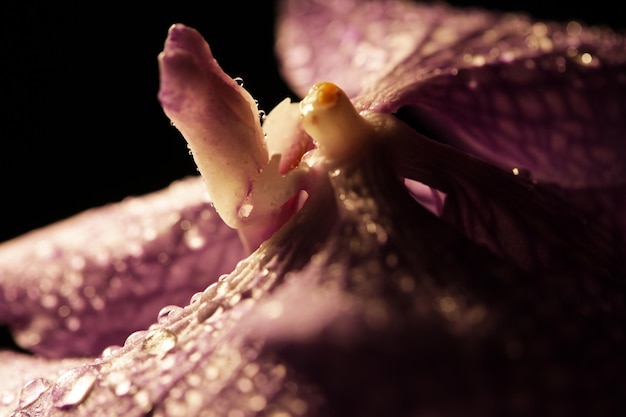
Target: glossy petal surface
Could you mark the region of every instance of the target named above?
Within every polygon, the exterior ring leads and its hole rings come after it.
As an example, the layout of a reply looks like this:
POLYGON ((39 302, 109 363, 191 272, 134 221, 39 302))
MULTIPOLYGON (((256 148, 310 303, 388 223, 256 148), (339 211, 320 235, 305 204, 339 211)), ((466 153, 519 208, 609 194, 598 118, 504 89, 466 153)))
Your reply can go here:
POLYGON ((52 357, 95 355, 110 344, 121 344, 127 335, 152 323, 160 309, 167 305, 185 305, 194 293, 203 289, 221 274, 228 272, 245 253, 235 231, 225 225, 212 208, 200 177, 191 177, 172 184, 169 188, 141 197, 131 197, 121 202, 90 210, 59 223, 32 232, 2 244, 0 250, 0 322, 11 325, 17 341, 24 348, 52 357))

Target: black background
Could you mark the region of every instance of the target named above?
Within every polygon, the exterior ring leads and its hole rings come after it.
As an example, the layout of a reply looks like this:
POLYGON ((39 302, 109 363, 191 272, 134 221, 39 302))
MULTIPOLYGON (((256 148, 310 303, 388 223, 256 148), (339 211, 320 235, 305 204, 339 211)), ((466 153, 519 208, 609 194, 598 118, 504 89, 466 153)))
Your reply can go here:
MULTIPOLYGON (((156 98, 158 88, 157 55, 161 50, 168 28, 172 23, 181 22, 198 29, 209 42, 218 61, 229 75, 243 77, 246 87, 267 112, 285 96, 294 96, 280 78, 273 53, 273 4, 269 2, 197 2, 193 4, 178 1, 149 6, 137 6, 130 2, 122 4, 85 2, 72 6, 49 2, 44 5, 4 2, 0 7, 0 242, 88 208, 157 190, 176 179, 197 173, 184 141, 162 113, 156 98)), ((531 0, 527 1, 487 2, 453 1, 454 5, 477 5, 511 11, 522 10, 539 19, 578 20, 590 24, 604 24, 620 29, 626 26, 616 5, 608 0, 597 0, 576 5, 569 1, 551 2, 531 0)))

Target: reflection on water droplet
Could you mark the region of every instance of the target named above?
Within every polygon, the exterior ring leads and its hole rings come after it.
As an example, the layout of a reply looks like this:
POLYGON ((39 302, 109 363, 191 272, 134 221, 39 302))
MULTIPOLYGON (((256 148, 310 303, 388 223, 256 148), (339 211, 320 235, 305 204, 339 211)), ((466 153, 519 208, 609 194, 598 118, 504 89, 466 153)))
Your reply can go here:
POLYGON ((254 208, 252 204, 248 203, 243 203, 240 207, 238 214, 240 217, 244 219, 249 217, 253 209, 254 208))
POLYGON ((169 305, 162 308, 157 315, 157 319, 158 323, 162 324, 166 323, 171 320, 178 318, 182 314, 183 310, 181 307, 174 305, 169 305))
POLYGON ((38 400, 45 391, 49 389, 52 384, 50 380, 43 378, 38 378, 30 381, 25 384, 20 393, 19 400, 19 408, 23 408, 28 406, 38 400))
POLYGON ((174 348, 177 342, 177 336, 169 330, 161 328, 150 332, 143 341, 142 346, 144 351, 152 355, 162 356, 174 348))
POLYGON ((96 368, 90 365, 86 365, 78 368, 72 369, 66 372, 59 377, 52 391, 52 398, 53 404, 56 408, 63 409, 69 408, 78 405, 87 398, 93 387, 97 378, 97 372, 96 368))

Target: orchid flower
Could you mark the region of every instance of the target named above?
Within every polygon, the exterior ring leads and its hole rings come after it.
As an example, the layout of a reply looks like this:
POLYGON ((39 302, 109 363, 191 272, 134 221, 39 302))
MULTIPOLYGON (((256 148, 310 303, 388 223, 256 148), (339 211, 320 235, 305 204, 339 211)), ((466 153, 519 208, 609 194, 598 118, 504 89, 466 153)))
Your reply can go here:
POLYGON ((524 15, 395 0, 326 2, 286 0, 279 9, 276 49, 285 78, 302 100, 285 99, 265 117, 241 83, 223 72, 202 34, 183 23, 170 27, 159 61, 161 81, 158 97, 166 115, 188 144, 201 176, 182 179, 161 191, 95 209, 0 244, 0 322, 10 326, 17 344, 26 352, 0 351, 0 412, 15 417, 58 416, 238 416, 622 415, 626 390, 626 216, 622 209, 626 201, 626 42, 618 33, 577 23, 536 22, 524 15))

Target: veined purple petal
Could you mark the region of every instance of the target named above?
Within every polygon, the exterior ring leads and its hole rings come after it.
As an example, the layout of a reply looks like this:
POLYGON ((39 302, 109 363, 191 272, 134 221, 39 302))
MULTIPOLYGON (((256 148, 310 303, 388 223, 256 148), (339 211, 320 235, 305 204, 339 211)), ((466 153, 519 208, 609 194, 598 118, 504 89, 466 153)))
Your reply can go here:
POLYGON ((95 355, 111 344, 121 344, 127 335, 152 323, 160 309, 167 305, 185 305, 193 294, 203 289, 220 275, 229 271, 245 253, 236 232, 224 224, 212 207, 200 177, 191 177, 174 183, 164 190, 138 198, 129 198, 119 203, 93 209, 59 223, 29 233, 0 245, 0 322, 10 325, 17 341, 24 348, 52 357, 95 355))
MULTIPOLYGON (((444 53, 462 36, 471 36, 494 23, 496 19, 494 15, 480 11, 463 11, 443 5, 423 4, 406 1, 360 1, 343 0, 331 2, 321 2, 292 0, 282 2, 277 28, 277 39, 276 48, 280 61, 283 76, 297 93, 304 96, 311 85, 318 81, 330 81, 338 85, 351 97, 356 97, 373 88, 379 93, 378 82, 387 76, 392 78, 399 68, 404 68, 404 62, 417 54, 421 57, 444 53)), ((451 49, 445 57, 429 65, 413 65, 409 67, 415 75, 423 78, 452 64, 458 59, 451 49)))
MULTIPOLYGON (((626 101, 626 44, 623 37, 607 29, 587 28, 576 22, 566 24, 535 22, 522 14, 506 14, 477 9, 458 9, 443 5, 426 5, 405 1, 392 2, 348 1, 325 3, 292 1, 285 4, 286 16, 279 21, 277 47, 286 79, 300 92, 302 85, 318 77, 336 77, 338 83, 345 82, 357 107, 380 112, 395 113, 419 132, 460 149, 503 170, 539 183, 558 184, 552 189, 565 200, 559 204, 576 206, 592 228, 606 229, 616 253, 622 253, 626 234, 626 215, 620 207, 626 176, 626 101), (581 195, 597 198, 596 202, 582 201, 581 195), (323 23, 332 17, 333 25, 327 30, 323 23), (396 48, 395 41, 407 38, 396 48)), ((457 197, 449 200, 445 216, 474 240, 496 242, 510 236, 511 251, 520 241, 523 227, 513 234, 509 227, 513 218, 530 214, 514 213, 522 206, 500 200, 498 210, 491 204, 506 190, 496 191, 498 181, 487 177, 472 187, 474 198, 457 197), (485 216, 495 216, 508 221, 485 221, 485 216)), ((399 170, 400 175, 423 181, 425 169, 432 169, 429 186, 447 176, 452 183, 457 180, 456 192, 462 193, 468 175, 463 166, 448 166, 447 172, 436 164, 428 164, 429 155, 418 155, 412 161, 397 143, 401 166, 415 165, 406 171, 399 170), (419 178, 409 171, 421 171, 419 178)), ((540 237, 526 238, 526 245, 538 245, 540 237)), ((558 218, 558 210, 550 216, 558 218)))
POLYGON ((623 37, 606 29, 586 28, 575 22, 564 24, 535 22, 522 15, 503 14, 476 9, 458 9, 443 5, 426 5, 405 1, 343 1, 324 4, 292 1, 285 5, 286 17, 279 21, 277 50, 282 60, 282 71, 295 90, 302 93, 308 84, 321 77, 334 81, 353 96, 357 107, 393 114, 403 108, 437 139, 453 145, 506 170, 529 170, 537 181, 557 183, 567 187, 604 186, 623 183, 626 179, 626 147, 622 145, 626 124, 624 97, 626 93, 626 44, 623 37), (326 22, 332 17, 333 24, 327 29, 326 22))

